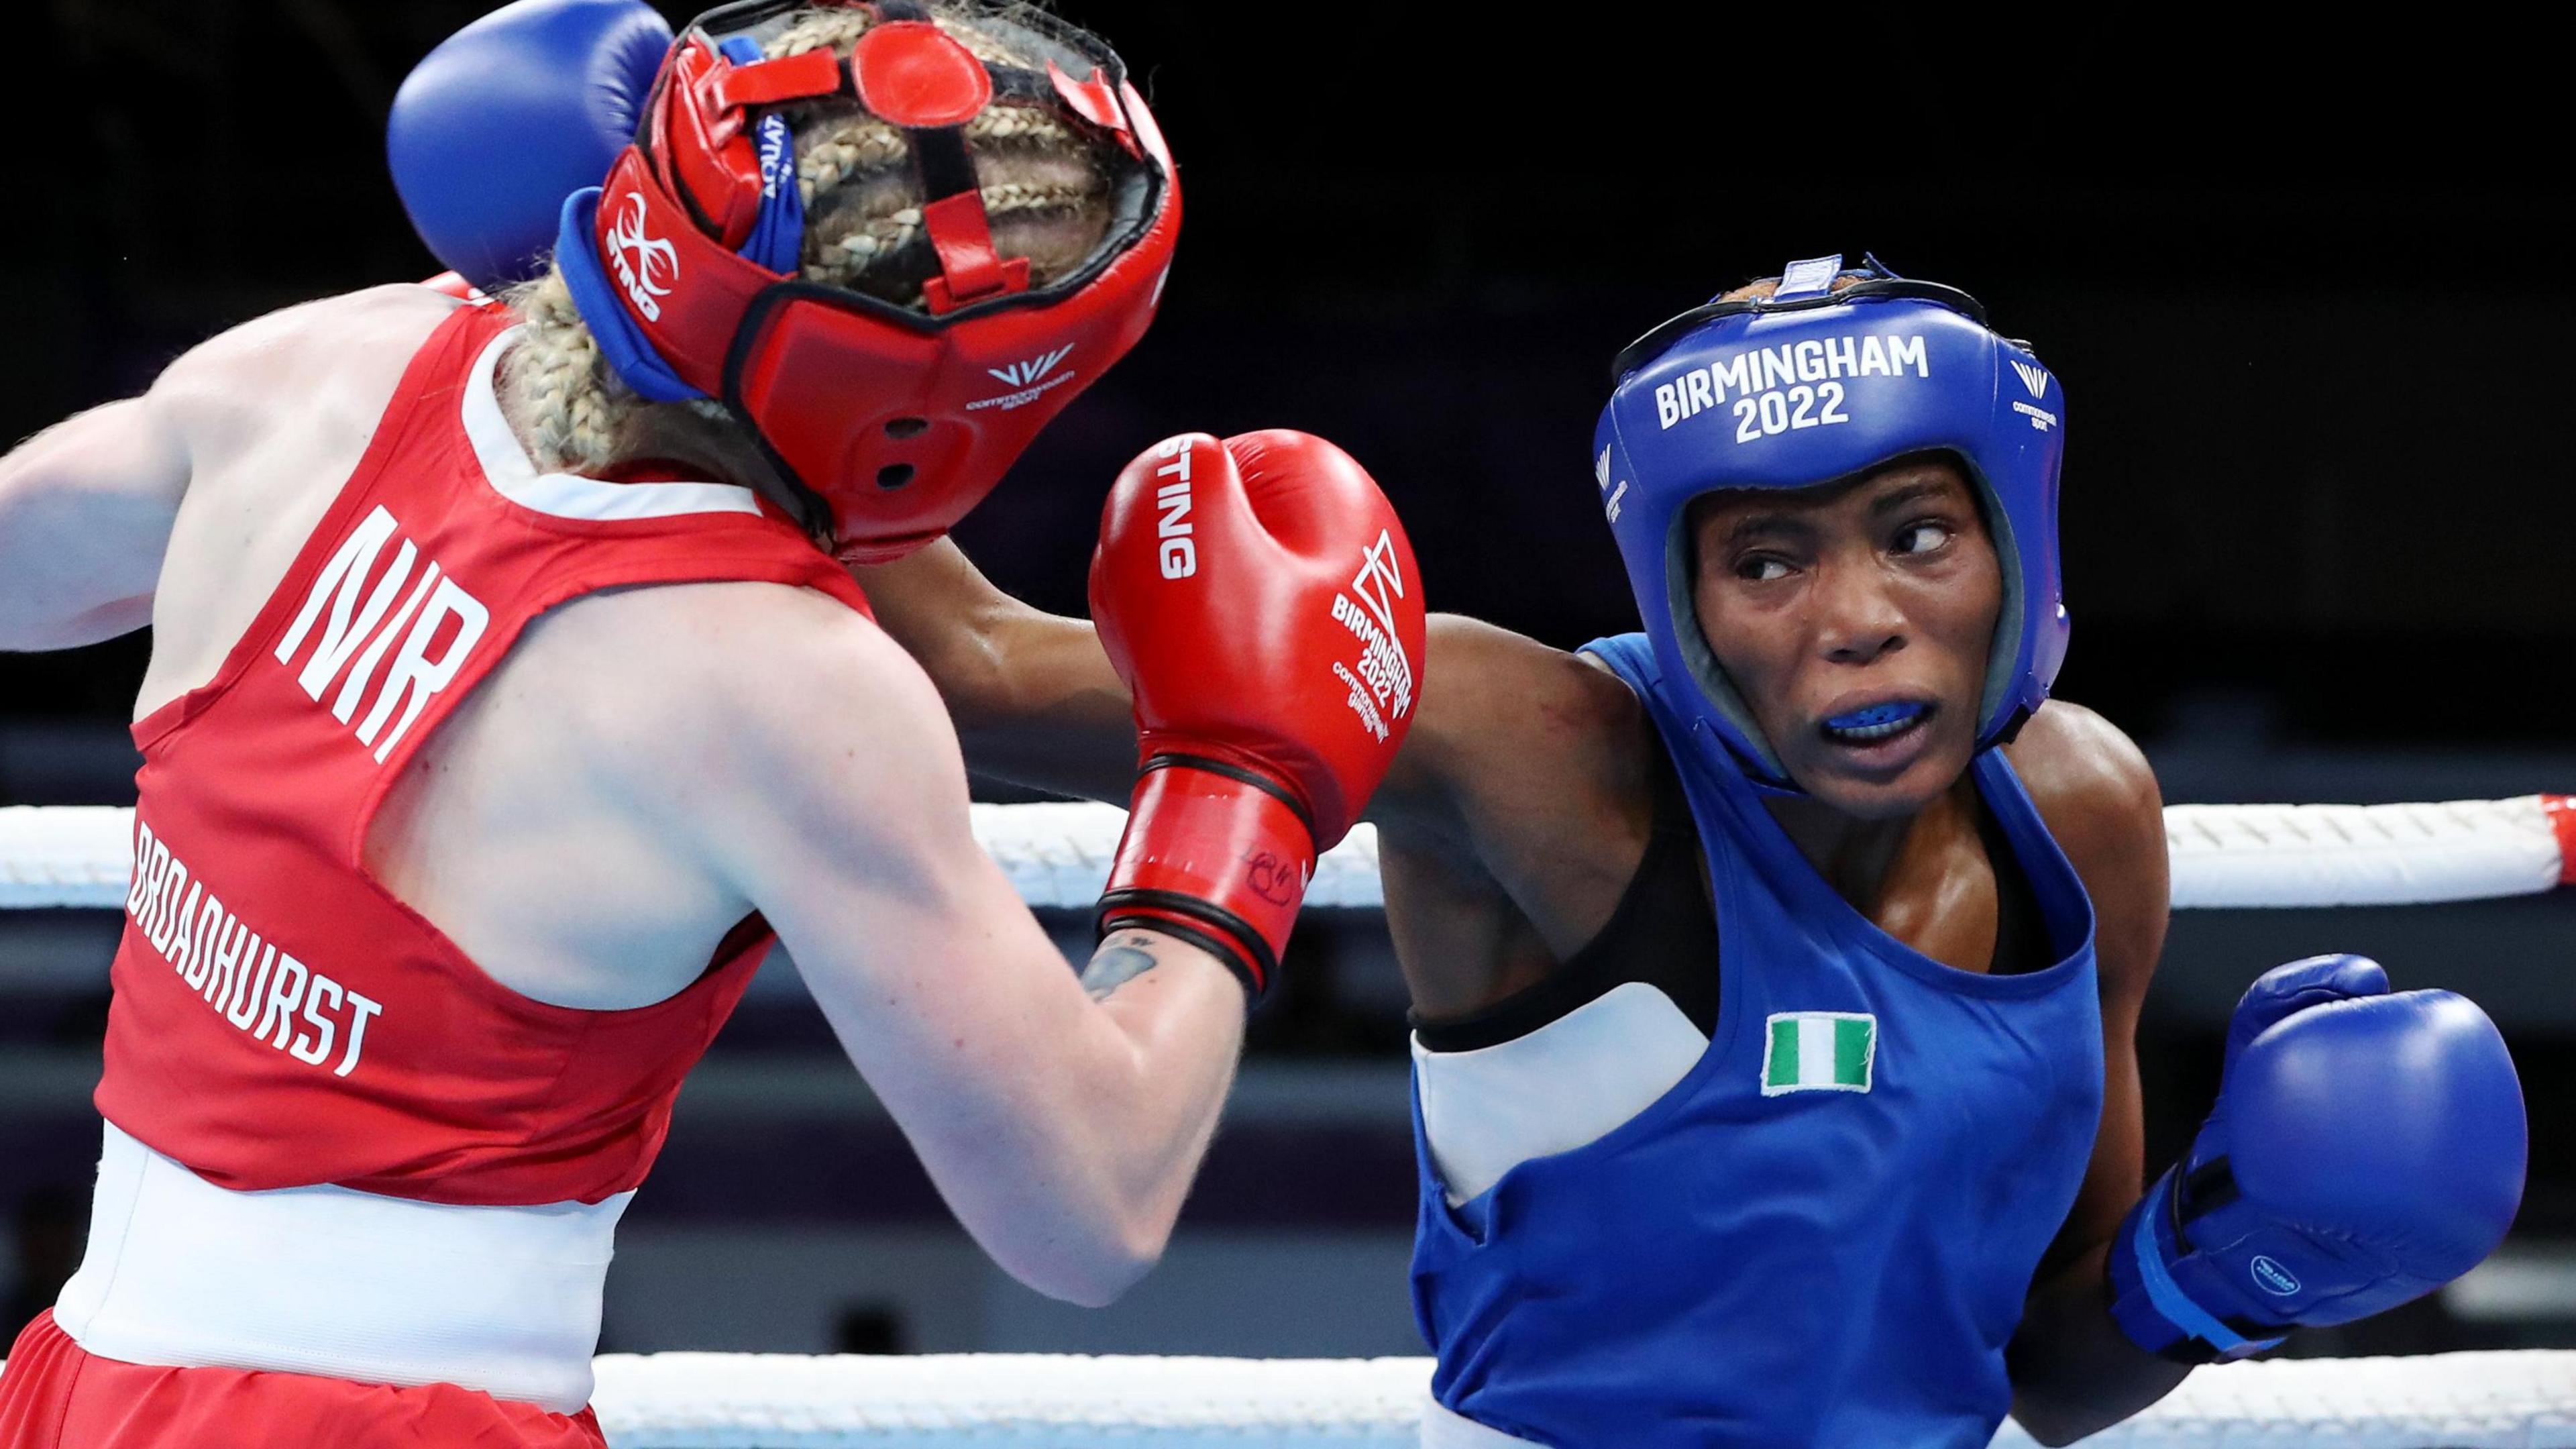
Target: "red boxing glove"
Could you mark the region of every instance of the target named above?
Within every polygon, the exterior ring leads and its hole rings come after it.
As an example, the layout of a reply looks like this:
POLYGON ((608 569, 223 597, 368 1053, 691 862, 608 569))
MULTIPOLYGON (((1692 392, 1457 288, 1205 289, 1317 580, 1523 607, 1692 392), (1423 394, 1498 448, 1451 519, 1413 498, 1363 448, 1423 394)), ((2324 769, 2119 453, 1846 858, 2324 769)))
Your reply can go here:
POLYGON ((1101 933, 1137 924, 1198 942, 1235 968, 1257 1000, 1268 988, 1318 854, 1346 835, 1391 762, 1411 721, 1425 653, 1425 618, 1413 554, 1391 506, 1358 463, 1332 444, 1307 434, 1277 429, 1219 440, 1202 433, 1171 438, 1129 464, 1110 491, 1090 578, 1090 603, 1104 648, 1134 695, 1141 767, 1126 829, 1099 909, 1101 933))

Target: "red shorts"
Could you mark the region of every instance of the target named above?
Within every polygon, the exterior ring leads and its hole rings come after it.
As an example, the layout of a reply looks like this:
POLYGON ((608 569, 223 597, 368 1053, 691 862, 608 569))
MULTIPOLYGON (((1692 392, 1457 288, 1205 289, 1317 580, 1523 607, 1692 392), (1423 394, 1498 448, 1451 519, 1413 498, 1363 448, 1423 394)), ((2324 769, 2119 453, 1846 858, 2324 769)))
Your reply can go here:
POLYGON ((89 1355, 61 1331, 47 1310, 20 1334, 0 1375, 0 1449, 254 1449, 254 1445, 352 1449, 605 1449, 606 1443, 589 1408, 571 1417, 450 1385, 387 1387, 292 1373, 135 1365, 89 1355))

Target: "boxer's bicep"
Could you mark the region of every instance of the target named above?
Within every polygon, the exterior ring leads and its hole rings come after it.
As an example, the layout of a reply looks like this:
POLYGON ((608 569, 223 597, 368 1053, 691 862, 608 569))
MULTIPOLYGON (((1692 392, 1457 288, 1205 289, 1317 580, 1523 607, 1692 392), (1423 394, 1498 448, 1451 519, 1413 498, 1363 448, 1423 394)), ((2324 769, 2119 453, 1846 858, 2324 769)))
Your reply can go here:
POLYGON ((1623 748, 1638 713, 1633 697, 1617 678, 1587 660, 1482 621, 1458 615, 1430 616, 1416 721, 1366 816, 1374 821, 1403 821, 1444 834, 1465 835, 1481 819, 1525 819, 1544 831, 1556 829, 1555 805, 1594 794, 1609 758, 1623 748))
POLYGON ((164 398, 148 394, 90 409, 38 434, 0 458, 0 650, 64 649, 109 638, 149 623, 151 602, 174 517, 189 485, 189 455, 164 398))
POLYGON ((1628 687, 1595 662, 1468 617, 1433 615, 1416 724, 1367 814, 1377 825, 1388 922, 1418 1010, 1431 1019, 1475 1011, 1536 981, 1601 928, 1637 867, 1653 812, 1649 726, 1628 687))
POLYGON ((719 865, 775 927, 846 1042, 884 1059, 944 1077, 977 1069, 923 1048, 928 1039, 970 1028, 969 1055, 1019 1041, 1038 1015, 1084 1004, 1071 972, 972 832, 963 762, 939 700, 919 671, 873 628, 850 616, 835 643, 795 650, 797 661, 735 692, 732 724, 744 754, 734 789, 709 792, 707 804, 721 815, 710 835, 719 865))

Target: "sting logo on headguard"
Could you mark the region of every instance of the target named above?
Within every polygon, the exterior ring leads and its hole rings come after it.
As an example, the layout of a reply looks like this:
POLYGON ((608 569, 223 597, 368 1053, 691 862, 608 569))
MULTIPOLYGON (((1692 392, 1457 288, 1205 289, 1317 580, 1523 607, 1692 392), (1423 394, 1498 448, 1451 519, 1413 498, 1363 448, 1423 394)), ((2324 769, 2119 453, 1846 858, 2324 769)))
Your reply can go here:
POLYGON ((630 192, 625 195, 621 222, 606 235, 608 256, 631 304, 646 320, 658 320, 660 313, 658 298, 670 295, 670 286, 656 276, 675 282, 679 271, 676 250, 668 241, 648 237, 643 233, 645 204, 640 193, 630 192))
POLYGON ((686 28, 666 58, 632 145, 617 158, 605 183, 566 201, 556 257, 576 304, 620 378, 652 402, 716 398, 754 430, 771 462, 855 562, 890 560, 936 539, 986 495, 1047 421, 1141 337, 1155 310, 1180 223, 1178 180, 1159 130, 1116 55, 1096 38, 1031 10, 973 20, 1029 66, 981 61, 913 0, 746 0, 708 12, 686 28), (903 132, 923 195, 921 214, 934 273, 924 280, 921 310, 797 276, 805 222, 783 105, 838 95, 903 132), (1039 106, 1106 144, 1111 220, 1090 256, 1048 286, 1033 286, 1028 261, 998 255, 964 127, 993 106, 1039 106), (845 60, 828 47, 766 60, 761 44, 800 11, 841 5, 874 17, 845 60))
POLYGON ((1976 487, 2004 576, 2005 596, 1981 698, 1977 748, 2006 743, 2047 696, 2062 662, 2070 628, 2061 595, 2057 515, 2063 391, 2025 345, 1990 331, 1977 300, 1954 288, 1900 278, 1872 258, 1846 272, 1837 256, 1792 264, 1770 299, 1710 302, 1663 323, 1624 350, 1613 365, 1614 390, 1597 423, 1593 450, 1606 461, 1607 511, 1658 666, 1657 691, 1673 711, 1722 742, 1751 780, 1780 791, 1795 788, 1701 634, 1693 601, 1693 551, 1685 520, 1691 500, 1724 489, 1802 489, 1847 479, 1915 453, 1950 454, 1976 487), (2054 412, 2032 405, 2055 391, 2054 412), (1861 279, 1835 292, 1837 279, 1861 279))

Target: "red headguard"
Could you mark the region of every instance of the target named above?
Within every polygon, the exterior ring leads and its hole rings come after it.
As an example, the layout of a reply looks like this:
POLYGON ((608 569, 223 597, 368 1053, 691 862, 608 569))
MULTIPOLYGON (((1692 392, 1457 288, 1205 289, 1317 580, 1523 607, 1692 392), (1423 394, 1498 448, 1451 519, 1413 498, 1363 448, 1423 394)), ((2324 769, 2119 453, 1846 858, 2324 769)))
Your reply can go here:
POLYGON ((876 19, 845 63, 828 47, 777 60, 750 60, 743 44, 819 0, 746 0, 708 12, 685 30, 665 62, 634 144, 618 157, 600 193, 567 207, 566 246, 581 232, 605 266, 566 265, 565 273, 610 362, 648 398, 717 397, 756 431, 775 466, 828 507, 842 556, 865 562, 895 558, 940 536, 987 494, 1044 424, 1140 338, 1155 313, 1181 214, 1177 180, 1160 131, 1115 54, 1093 37, 1038 17, 975 21, 1044 69, 985 64, 933 24, 914 0, 820 0, 872 11, 876 19), (765 161, 751 111, 830 95, 848 96, 906 135, 924 195, 923 224, 938 270, 924 282, 926 312, 796 277, 792 251, 762 266, 754 234, 773 220, 778 186, 795 218, 793 162, 765 161), (992 105, 1039 105, 1110 142, 1112 220, 1095 252, 1052 286, 1032 288, 1026 259, 998 257, 964 138, 965 123, 992 105))

